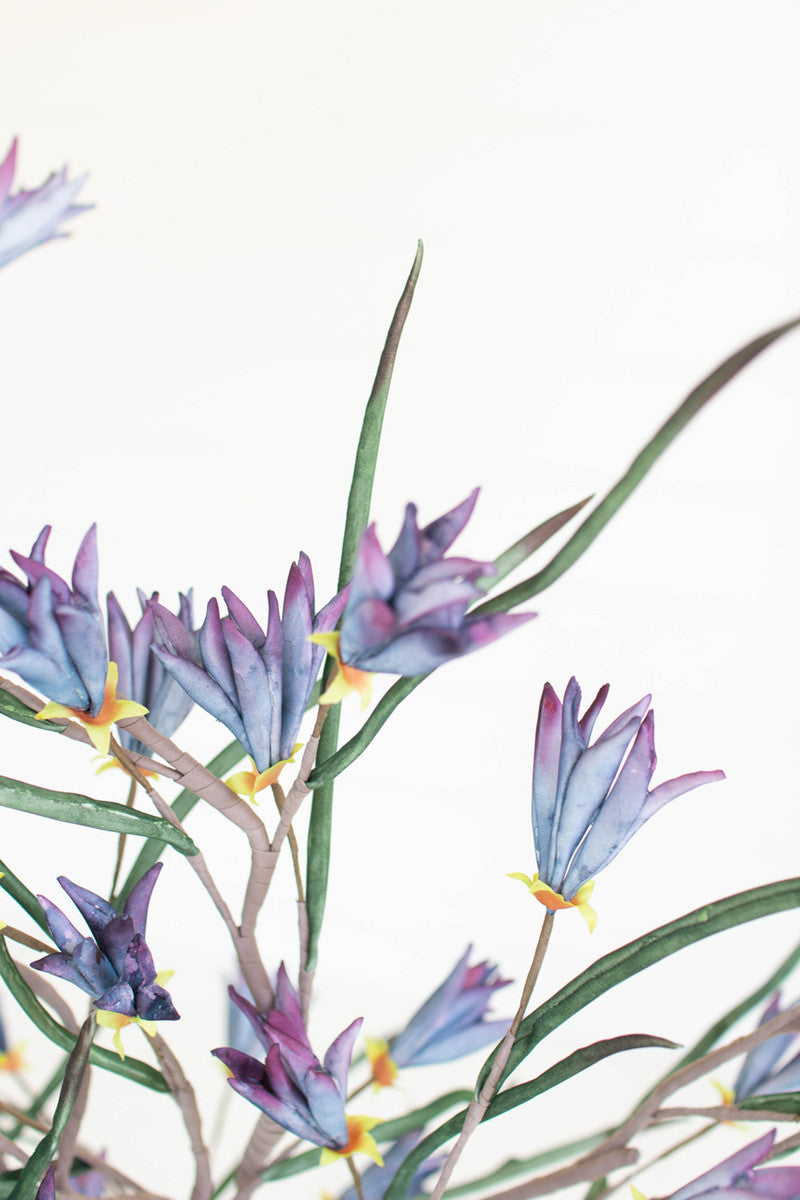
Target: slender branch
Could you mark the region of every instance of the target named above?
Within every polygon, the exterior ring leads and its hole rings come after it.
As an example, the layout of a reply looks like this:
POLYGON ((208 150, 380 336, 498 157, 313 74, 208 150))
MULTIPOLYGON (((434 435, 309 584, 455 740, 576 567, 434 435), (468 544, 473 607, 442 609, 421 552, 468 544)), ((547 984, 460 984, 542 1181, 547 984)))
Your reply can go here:
POLYGON ((261 1114, 256 1123, 235 1176, 237 1190, 233 1200, 248 1200, 260 1183, 260 1175, 274 1148, 285 1132, 265 1114, 261 1114))
POLYGON ((208 1151, 203 1140, 201 1119, 195 1095, 177 1059, 160 1034, 156 1033, 151 1040, 153 1047, 164 1077, 181 1112, 189 1138, 195 1161, 195 1179, 190 1200, 210 1200, 213 1190, 208 1151))
POLYGON ((13 1142, 4 1135, 0 1134, 0 1149, 3 1153, 11 1156, 23 1163, 27 1162, 29 1155, 13 1142))
POLYGON ((470 1103, 458 1140, 451 1150, 436 1183, 430 1200, 440 1200, 447 1184, 467 1142, 482 1120, 497 1087, 509 1058, 520 1026, 524 1017, 547 950, 553 926, 554 912, 548 910, 545 914, 532 961, 524 985, 518 1009, 506 1034, 498 1049, 490 1072, 478 1095, 470 1103))
POLYGON ((638 1152, 631 1148, 615 1148, 594 1156, 582 1158, 571 1165, 535 1179, 529 1180, 510 1189, 488 1195, 483 1200, 532 1200, 537 1197, 547 1195, 578 1183, 591 1181, 622 1167, 632 1165, 637 1161, 638 1152))
MULTIPOLYGON (((185 833, 182 825, 169 804, 164 800, 148 778, 140 770, 123 747, 112 738, 110 747, 112 752, 125 770, 131 775, 133 789, 138 784, 146 791, 158 813, 178 830, 185 833)), ((213 880, 203 855, 199 852, 194 855, 185 857, 215 905, 231 935, 235 940, 238 936, 238 929, 230 910, 213 880)))
POLYGON ((353 1161, 352 1156, 348 1156, 346 1162, 352 1176, 356 1193, 358 1200, 365 1200, 361 1177, 357 1167, 353 1161))
POLYGON ((724 1106, 692 1107, 679 1107, 661 1108, 651 1117, 651 1124, 659 1124, 686 1117, 704 1117, 716 1122, 756 1121, 779 1122, 798 1122, 798 1115, 785 1112, 762 1109, 756 1110, 741 1108, 735 1105, 724 1106))
MULTIPOLYGON (((116 892, 122 865, 127 838, 127 834, 123 833, 118 836, 117 852, 110 892, 111 901, 113 904, 116 892)), ((130 771, 131 779, 128 795, 126 801, 126 807, 131 808, 134 806, 137 784, 137 778, 133 777, 130 771)))
MULTIPOLYGON (((704 1136, 709 1132, 717 1128, 717 1122, 713 1121, 685 1137, 643 1163, 637 1163, 635 1169, 624 1176, 617 1182, 606 1186, 594 1196, 594 1200, 602 1200, 628 1183, 646 1170, 704 1136)), ((603 1175, 598 1175, 599 1180, 603 1175)))
POLYGON ((0 929, 0 933, 5 937, 28 948, 42 953, 49 954, 54 953, 54 947, 22 931, 10 926, 6 925, 0 929))

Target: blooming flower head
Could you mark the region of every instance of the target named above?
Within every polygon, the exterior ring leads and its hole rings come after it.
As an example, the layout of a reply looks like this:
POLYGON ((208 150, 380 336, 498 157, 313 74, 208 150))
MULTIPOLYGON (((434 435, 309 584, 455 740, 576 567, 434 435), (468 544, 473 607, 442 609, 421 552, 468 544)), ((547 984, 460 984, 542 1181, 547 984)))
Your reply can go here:
POLYGON ((16 164, 17 141, 15 138, 5 159, 0 165, 0 268, 26 251, 54 238, 68 236, 58 229, 61 223, 92 207, 91 205, 75 204, 74 200, 84 183, 87 175, 71 180, 67 179, 67 168, 52 174, 39 188, 28 191, 21 190, 11 196, 16 164))
MULTIPOLYGON (((800 1196, 800 1167, 791 1166, 756 1168, 770 1153, 775 1137, 775 1130, 771 1130, 671 1195, 667 1200, 696 1200, 701 1197, 711 1200, 731 1200, 734 1192, 744 1200, 794 1200, 800 1196)), ((631 1188, 636 1200, 645 1200, 637 1188, 631 1188)))
POLYGON ((725 778, 722 771, 689 773, 647 790, 656 766, 653 713, 648 695, 617 717, 590 746, 592 730, 608 693, 608 685, 603 686, 582 717, 578 716, 582 692, 573 676, 567 687, 562 705, 550 684, 545 685, 540 705, 535 744, 533 778, 532 825, 538 872, 534 879, 515 873, 550 911, 575 905, 593 928, 596 917, 587 904, 594 876, 611 862, 637 830, 665 804, 695 787, 725 778))
MULTIPOLYGON (((149 604, 145 594, 138 589, 138 598, 143 614, 132 629, 113 591, 107 597, 108 634, 110 658, 117 664, 119 673, 119 688, 123 695, 142 704, 146 708, 150 724, 166 737, 171 737, 186 717, 192 706, 191 698, 163 667, 151 650, 151 644, 159 639, 154 626, 155 618, 150 603, 158 601, 158 592, 152 594, 149 604)), ((192 630, 192 591, 181 595, 177 619, 191 634, 192 630)), ((120 730, 119 739, 125 748, 135 753, 149 753, 130 733, 120 730)))
MULTIPOLYGON (((797 1041, 798 1033, 780 1033, 757 1046, 746 1055, 732 1091, 720 1087, 725 1103, 737 1104, 751 1096, 760 1095, 775 1095, 800 1090, 800 1054, 779 1065, 789 1047, 797 1041)), ((774 993, 759 1020, 759 1028, 785 1011, 780 1004, 780 990, 774 993)))
POLYGON ((485 1020, 495 990, 508 986, 509 980, 499 978, 497 966, 485 961, 469 966, 469 959, 473 949, 470 944, 447 977, 417 1011, 403 1030, 388 1043, 369 1039, 367 1049, 376 1085, 390 1086, 400 1068, 452 1061, 500 1039, 507 1029, 508 1020, 485 1020))
POLYGON ((252 757, 256 772, 262 773, 292 757, 297 734, 324 656, 324 649, 309 642, 310 634, 334 629, 347 597, 341 592, 315 615, 313 575, 309 558, 303 553, 289 571, 282 614, 274 591, 268 592, 268 620, 266 633, 245 604, 228 588, 221 589, 229 614, 221 618, 216 599, 210 600, 201 630, 194 635, 179 618, 154 601, 149 602, 163 645, 153 644, 153 652, 165 669, 198 705, 225 724, 252 757))
POLYGON ((497 614, 470 617, 465 610, 472 601, 484 594, 477 581, 496 572, 493 563, 444 555, 471 517, 479 493, 476 488, 463 502, 422 529, 418 527, 416 506, 408 503, 402 529, 389 554, 383 552, 372 523, 362 535, 338 642, 328 637, 326 646, 344 668, 327 695, 332 702, 360 684, 353 672, 382 672, 407 676, 426 674, 445 662, 491 642, 531 618, 534 614, 497 614))
POLYGON ((229 989, 233 1000, 249 1020, 256 1035, 267 1053, 263 1062, 233 1048, 219 1048, 212 1051, 230 1071, 229 1084, 239 1093, 288 1131, 323 1148, 323 1161, 361 1151, 381 1161, 368 1129, 378 1121, 364 1117, 345 1117, 347 1079, 354 1042, 363 1021, 359 1018, 344 1030, 329 1047, 321 1065, 311 1048, 300 1009, 298 997, 282 963, 278 973, 275 1005, 267 1014, 261 1013, 233 988, 229 989))
POLYGON ((147 912, 153 888, 163 864, 157 862, 132 889, 121 913, 102 897, 62 877, 58 880, 86 921, 92 936, 84 937, 60 910, 44 896, 39 896, 51 934, 60 951, 31 963, 32 967, 67 980, 92 997, 100 1022, 118 1030, 132 1021, 142 1024, 148 1032, 154 1032, 149 1023, 161 1020, 176 1020, 179 1016, 161 982, 165 975, 157 976, 151 953, 145 939, 147 912), (100 1020, 103 1014, 110 1014, 110 1020, 100 1020))

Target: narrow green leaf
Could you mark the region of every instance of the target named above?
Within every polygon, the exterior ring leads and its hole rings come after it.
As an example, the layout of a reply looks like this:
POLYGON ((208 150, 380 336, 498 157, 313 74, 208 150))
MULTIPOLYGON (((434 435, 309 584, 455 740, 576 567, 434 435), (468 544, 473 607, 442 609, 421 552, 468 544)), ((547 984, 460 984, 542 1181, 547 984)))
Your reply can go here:
POLYGON ((57 723, 47 720, 36 720, 36 714, 21 701, 0 687, 0 715, 8 717, 14 720, 46 731, 63 732, 66 722, 57 723))
POLYGON ((5 1173, 0 1178, 0 1200, 4 1200, 11 1197, 21 1173, 21 1169, 17 1168, 5 1173))
POLYGON ((778 1093, 767 1095, 752 1096, 737 1103, 739 1108, 756 1112, 761 1111, 780 1112, 800 1117, 800 1091, 791 1093, 778 1093))
POLYGON ((160 816, 144 813, 117 803, 99 801, 81 794, 60 792, 0 776, 0 806, 86 827, 143 837, 157 836, 185 855, 194 855, 199 851, 191 839, 160 816))
MULTIPOLYGON (((351 579, 360 537, 368 523, 374 478, 385 410, 399 343, 410 308, 422 264, 423 246, 419 240, 411 271, 391 322, 363 418, 348 500, 341 554, 338 587, 343 588, 351 579)), ((333 790, 333 775, 313 793, 307 847, 306 900, 309 933, 305 967, 310 970, 315 967, 326 900, 330 858, 333 790)), ((329 712, 319 742, 317 761, 324 762, 334 756, 338 745, 340 708, 337 704, 329 712)), ((325 672, 325 682, 331 677, 330 663, 325 672)))
MULTIPOLYGON (((599 1041, 577 1050, 529 1082, 509 1088, 495 1096, 488 1107, 483 1120, 490 1120, 526 1103, 605 1058, 617 1053, 640 1048, 675 1048, 675 1043, 665 1039, 648 1035, 631 1034, 599 1041)), ((385 1194, 384 1200, 404 1200, 413 1175, 419 1165, 447 1141, 459 1133, 468 1111, 465 1107, 420 1142, 405 1159, 385 1194)))
POLYGON ((66 1065, 64 1080, 56 1107, 50 1131, 42 1137, 37 1147, 22 1169, 13 1196, 13 1200, 34 1200, 43 1175, 55 1155, 60 1140, 78 1097, 88 1063, 95 1027, 95 1016, 91 1013, 82 1026, 66 1065))
MULTIPOLYGON (((456 1104, 464 1104, 470 1100, 472 1093, 464 1088, 442 1096, 423 1107, 397 1118, 383 1122, 370 1131, 379 1143, 393 1142, 409 1131, 423 1128, 425 1124, 456 1104)), ((320 1166, 320 1149, 316 1148, 268 1166, 260 1175, 261 1182, 287 1178, 320 1166)))
MULTIPOLYGON (((71 1052, 75 1042, 75 1037, 56 1021, 39 1001, 18 970, 8 950, 5 939, 0 938, 0 975, 11 994, 29 1018, 46 1037, 61 1048, 71 1052)), ((165 1092, 169 1090, 160 1072, 140 1060, 128 1057, 123 1062, 116 1053, 93 1045, 90 1054, 90 1061, 96 1065, 156 1091, 165 1092)))
POLYGON ((630 467, 549 563, 533 576, 505 592, 493 597, 472 611, 477 614, 507 611, 545 590, 570 568, 587 549, 678 434, 701 409, 710 400, 748 364, 777 340, 800 325, 800 316, 774 328, 756 338, 730 356, 697 385, 636 457, 630 467))
POLYGON ((49 935, 49 931, 45 915, 41 905, 36 896, 17 878, 4 861, 0 860, 0 887, 20 905, 43 931, 49 935))
MULTIPOLYGON (((503 1076, 507 1077, 546 1036, 586 1005, 618 984, 685 947, 727 929, 771 914, 800 906, 800 877, 747 890, 706 905, 650 932, 598 960, 524 1019, 503 1076)), ((481 1071, 481 1079, 488 1073, 493 1054, 481 1071)))
POLYGON ((582 1155, 601 1143, 612 1133, 611 1128, 579 1139, 565 1143, 523 1159, 511 1158, 488 1174, 447 1189, 444 1195, 450 1200, 492 1187, 524 1174, 551 1166, 568 1159, 582 1155))
MULTIPOLYGON (((380 700, 360 730, 337 751, 323 758, 321 754, 323 747, 321 739, 319 752, 317 758, 318 763, 308 779, 308 786, 315 790, 315 803, 317 792, 332 785, 334 779, 364 752, 393 712, 428 676, 421 675, 413 677, 404 677, 397 680, 380 700)), ((337 710, 333 709, 323 729, 323 736, 331 718, 337 710)))
MULTIPOLYGON (((121 889, 117 895, 117 903, 123 904, 138 881, 161 857, 168 844, 164 839, 156 837, 147 840, 137 856, 121 889)), ((207 769, 219 778, 226 774, 246 757, 246 751, 235 739, 207 764, 207 769)), ((183 789, 179 794, 171 806, 177 818, 182 822, 200 799, 187 789, 183 789)))
POLYGON ((492 588, 539 549, 558 532, 594 498, 589 496, 583 500, 551 517, 528 532, 494 560, 496 572, 493 576, 486 576, 478 580, 476 586, 486 590, 492 588))

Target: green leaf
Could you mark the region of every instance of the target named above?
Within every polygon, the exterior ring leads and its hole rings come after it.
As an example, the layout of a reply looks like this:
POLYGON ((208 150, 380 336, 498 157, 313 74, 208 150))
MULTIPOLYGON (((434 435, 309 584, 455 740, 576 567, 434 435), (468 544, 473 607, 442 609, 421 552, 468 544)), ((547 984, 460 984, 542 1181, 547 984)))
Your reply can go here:
POLYGON ((485 590, 493 587, 520 565, 558 532, 594 498, 589 496, 541 523, 526 534, 495 559, 496 574, 477 580, 477 586, 485 590))
MULTIPOLYGON (((0 975, 14 998, 29 1018, 46 1037, 61 1048, 71 1052, 76 1038, 54 1019, 39 1001, 18 970, 9 952, 4 938, 0 938, 0 975)), ((116 1053, 93 1045, 90 1054, 90 1061, 96 1065, 156 1091, 165 1092, 169 1090, 160 1072, 140 1060, 128 1057, 123 1062, 116 1053)))
POLYGON ((43 908, 37 898, 16 876, 4 862, 0 859, 0 887, 20 905, 43 931, 49 935, 49 930, 43 908))
MULTIPOLYGON (((134 886, 142 877, 161 857, 167 845, 164 839, 155 837, 145 842, 133 864, 127 877, 116 898, 118 904, 124 904, 134 886)), ((207 764, 207 769, 219 778, 226 774, 246 757, 246 751, 235 739, 207 764)), ((179 794, 171 806, 176 817, 182 822, 200 799, 187 789, 183 789, 179 794)))
POLYGON ((765 1095, 752 1096, 738 1103, 739 1108, 750 1111, 761 1111, 778 1112, 800 1116, 800 1091, 791 1093, 780 1093, 765 1095))
POLYGON ((34 1200, 42 1177, 57 1151, 59 1143, 78 1097, 88 1063, 95 1027, 95 1016, 91 1013, 82 1026, 66 1065, 64 1080, 56 1107, 50 1131, 42 1137, 37 1147, 21 1170, 12 1200, 34 1200))
POLYGON ((198 849, 189 837, 160 816, 146 814, 119 804, 95 800, 80 794, 59 792, 0 776, 0 806, 82 826, 136 836, 151 837, 155 835, 185 855, 197 855, 198 849))
POLYGON ((520 1175, 554 1165, 567 1159, 582 1155, 601 1143, 612 1133, 611 1128, 579 1139, 565 1143, 523 1159, 511 1158, 488 1174, 447 1189, 444 1195, 450 1200, 503 1183, 520 1175))
POLYGON ((754 339, 729 357, 697 385, 636 457, 630 467, 549 563, 533 576, 505 592, 493 597, 472 611, 476 614, 506 611, 540 593, 557 580, 579 559, 645 476, 660 456, 694 416, 748 364, 777 340, 800 325, 799 317, 774 328, 754 339))
MULTIPOLYGON (((399 343, 410 308, 422 264, 423 246, 419 240, 411 271, 391 322, 363 418, 348 500, 340 563, 338 587, 343 588, 351 579, 359 542, 369 518, 374 478, 385 410, 399 343)), ((333 775, 315 791, 312 802, 308 838, 306 882, 306 903, 308 919, 308 943, 305 967, 310 970, 316 965, 318 946, 325 909, 330 859, 333 789, 333 775)), ((338 704, 329 713, 321 734, 317 756, 317 762, 323 762, 336 754, 341 710, 338 704)), ((329 662, 325 675, 326 683, 332 674, 329 662)))
MULTIPOLYGON (((442 1096, 423 1107, 397 1118, 383 1122, 370 1131, 379 1143, 393 1142, 409 1131, 423 1128, 425 1124, 456 1104, 464 1104, 470 1100, 472 1093, 464 1088, 442 1096)), ((260 1175, 261 1182, 285 1178, 302 1173, 320 1165, 320 1149, 316 1148, 268 1166, 260 1175)))
MULTIPOLYGON (((577 1050, 529 1082, 509 1088, 495 1096, 488 1107, 483 1120, 490 1120, 526 1103, 605 1058, 617 1053, 640 1048, 675 1048, 675 1043, 662 1038, 641 1034, 632 1034, 602 1040, 577 1050)), ((422 1140, 405 1159, 385 1194, 384 1200, 404 1200, 413 1175, 419 1165, 447 1141, 459 1133, 468 1110, 464 1108, 422 1140)))
MULTIPOLYGON (((503 1076, 507 1077, 548 1034, 595 999, 627 979, 685 947, 722 931, 767 915, 800 906, 800 877, 747 890, 706 905, 650 932, 598 960, 524 1019, 503 1076)), ((481 1071, 481 1079, 488 1073, 493 1054, 481 1071)))
POLYGON ((22 723, 47 731, 63 732, 66 722, 57 723, 47 720, 37 720, 35 713, 20 700, 0 687, 0 714, 22 723))

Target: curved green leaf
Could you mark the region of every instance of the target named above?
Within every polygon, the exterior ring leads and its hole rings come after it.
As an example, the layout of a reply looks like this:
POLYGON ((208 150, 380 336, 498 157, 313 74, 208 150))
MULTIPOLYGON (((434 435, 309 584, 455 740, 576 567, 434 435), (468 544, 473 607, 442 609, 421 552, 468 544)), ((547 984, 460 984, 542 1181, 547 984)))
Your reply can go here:
POLYGON ((594 498, 590 495, 581 501, 558 513, 535 527, 494 559, 496 573, 478 580, 476 586, 486 590, 492 588, 538 550, 594 498))
POLYGON ((47 720, 37 720, 35 713, 20 700, 0 687, 0 715, 5 716, 17 721, 46 731, 63 732, 66 722, 57 723, 47 720))
MULTIPOLYGON (((168 843, 164 839, 156 837, 145 842, 133 864, 123 885, 116 898, 118 904, 123 904, 138 881, 161 857, 168 843)), ((206 765, 210 772, 220 778, 233 768, 246 757, 246 752, 237 740, 230 743, 206 765)), ((183 789, 176 798, 171 807, 177 818, 182 822, 199 801, 198 797, 187 789, 183 789)))
POLYGON ((748 364, 777 340, 800 325, 799 316, 776 327, 754 339, 725 360, 693 389, 677 409, 636 457, 626 472, 548 564, 533 576, 472 610, 475 614, 507 611, 549 587, 578 560, 638 485, 667 447, 698 412, 710 400, 748 364))
MULTIPOLYGON (((800 878, 793 878, 741 892, 704 906, 648 933, 598 960, 525 1018, 502 1078, 506 1078, 545 1037, 570 1017, 616 985, 685 947, 727 929, 771 914, 800 906, 800 878)), ((488 1072, 493 1054, 481 1071, 481 1080, 488 1072)))
POLYGON ((0 806, 86 827, 141 837, 158 837, 185 855, 197 855, 198 849, 189 837, 160 816, 143 813, 116 803, 95 800, 82 794, 60 792, 0 776, 0 806))
MULTIPOLYGON (((799 317, 761 335, 728 358, 694 389, 634 460, 631 466, 548 564, 533 576, 512 588, 491 598, 470 611, 472 615, 506 611, 546 589, 571 567, 595 539, 668 446, 696 413, 744 367, 771 344, 800 324, 799 317)), ((309 787, 318 789, 328 784, 362 754, 394 710, 427 676, 399 680, 391 687, 359 732, 336 752, 318 756, 318 764, 309 780, 309 787)), ((504 553, 512 554, 514 546, 504 553)))
MULTIPOLYGON (((399 343, 410 308, 422 264, 423 246, 419 240, 411 271, 391 322, 363 418, 348 499, 340 562, 338 589, 345 587, 351 579, 360 537, 368 523, 375 471, 384 416, 399 343)), ((326 900, 330 858, 333 787, 333 775, 322 786, 318 785, 312 800, 307 848, 306 903, 308 922, 308 939, 305 968, 311 970, 315 966, 326 900)), ((329 713, 321 734, 317 756, 317 762, 324 762, 335 754, 338 743, 340 708, 337 704, 329 713)), ((326 683, 330 677, 331 667, 329 663, 324 676, 326 683)))
POLYGON ((63 1083, 49 1132, 42 1137, 37 1147, 23 1167, 19 1176, 17 1186, 12 1194, 14 1200, 34 1200, 43 1175, 55 1155, 60 1140, 78 1097, 88 1063, 95 1027, 95 1016, 91 1013, 82 1026, 66 1065, 63 1083))
POLYGON ((49 930, 43 908, 38 899, 15 875, 9 868, 6 863, 0 860, 0 887, 20 905, 43 931, 49 935, 49 930))
MULTIPOLYGON (((75 1043, 75 1037, 56 1021, 39 1001, 18 970, 8 950, 5 939, 0 938, 0 975, 14 998, 29 1018, 46 1037, 61 1048, 71 1052, 75 1043)), ((170 1090, 159 1071, 142 1061, 128 1057, 123 1062, 116 1053, 93 1045, 90 1052, 90 1061, 96 1065, 156 1091, 165 1092, 170 1090)))
MULTIPOLYGON (((577 1050, 529 1082, 509 1088, 495 1096, 488 1107, 483 1120, 490 1120, 526 1103, 605 1058, 617 1053, 640 1048, 675 1048, 675 1043, 662 1038, 641 1034, 632 1034, 602 1040, 577 1050)), ((413 1175, 419 1165, 447 1141, 459 1133, 468 1111, 465 1107, 420 1142, 405 1159, 385 1194, 384 1200, 404 1200, 413 1175)))

